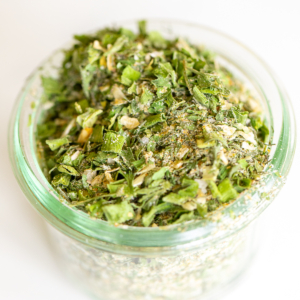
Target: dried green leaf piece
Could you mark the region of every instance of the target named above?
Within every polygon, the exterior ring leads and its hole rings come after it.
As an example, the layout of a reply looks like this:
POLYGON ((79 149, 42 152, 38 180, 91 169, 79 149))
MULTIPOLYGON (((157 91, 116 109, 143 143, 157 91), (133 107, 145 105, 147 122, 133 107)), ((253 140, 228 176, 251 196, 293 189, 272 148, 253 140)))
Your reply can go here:
POLYGON ((183 197, 188 197, 192 198, 196 197, 198 190, 199 186, 197 182, 191 179, 185 178, 183 178, 182 183, 182 187, 186 187, 185 188, 179 191, 178 194, 183 197))
POLYGON ((123 150, 121 151, 120 155, 125 163, 128 167, 131 167, 133 163, 135 160, 134 156, 132 152, 131 148, 127 148, 129 149, 123 150))
POLYGON ((101 218, 103 214, 103 208, 102 210, 103 204, 103 200, 101 200, 93 204, 89 204, 86 206, 89 212, 91 217, 94 217, 101 218))
POLYGON ((92 43, 93 38, 91 36, 87 35, 74 35, 74 39, 80 42, 81 43, 86 45, 90 43, 91 41, 92 43))
POLYGON ((156 86, 157 88, 161 87, 165 88, 169 88, 171 87, 171 83, 170 83, 169 79, 165 78, 161 76, 160 75, 157 79, 153 80, 152 79, 152 84, 156 86))
POLYGON ((185 203, 188 199, 188 198, 175 193, 171 193, 167 195, 168 196, 163 197, 163 201, 165 202, 172 203, 179 205, 181 205, 185 203))
POLYGON ((215 146, 216 142, 215 144, 215 140, 211 140, 206 142, 204 139, 198 139, 197 141, 196 139, 197 147, 202 149, 205 148, 209 148, 215 146))
POLYGON ((112 132, 107 132, 104 137, 103 145, 102 146, 101 150, 105 152, 111 152, 119 154, 121 153, 123 146, 125 142, 125 137, 116 133, 112 132))
POLYGON ((47 138, 53 135, 55 132, 57 128, 56 124, 53 122, 48 122, 44 124, 38 124, 37 127, 37 132, 38 138, 42 139, 47 138))
POLYGON ((153 206, 150 210, 150 211, 143 214, 142 222, 145 227, 148 227, 153 221, 156 215, 167 211, 174 207, 174 205, 169 203, 163 203, 156 206, 153 206))
POLYGON ((130 40, 134 40, 136 36, 131 30, 125 28, 121 28, 120 31, 120 33, 124 36, 125 36, 130 40))
POLYGON ((144 20, 142 20, 138 22, 139 33, 142 35, 146 35, 147 33, 146 29, 147 25, 147 22, 144 20))
POLYGON ((251 120, 251 124, 254 129, 257 130, 263 126, 263 123, 260 117, 259 116, 257 117, 249 119, 251 120))
POLYGON ((103 111, 100 109, 88 108, 86 112, 78 116, 76 120, 79 125, 83 128, 92 128, 97 120, 99 113, 100 115, 103 111))
POLYGON ((244 178, 242 179, 238 179, 237 182, 234 186, 234 187, 238 193, 240 193, 244 191, 246 189, 250 188, 251 186, 252 180, 248 178, 244 178))
POLYGON ((46 140, 46 144, 49 146, 52 151, 53 151, 59 148, 63 145, 68 144, 70 142, 68 138, 66 137, 64 137, 62 138, 50 140, 46 140))
POLYGON ((114 194, 117 193, 118 190, 125 187, 124 181, 126 180, 123 179, 115 182, 113 182, 107 185, 107 187, 110 193, 114 194))
POLYGON ((87 176, 88 175, 84 174, 82 176, 82 183, 84 188, 87 189, 89 188, 89 185, 87 181, 87 176))
POLYGON ((267 143, 269 135, 270 132, 268 128, 265 124, 264 122, 263 125, 259 128, 258 133, 259 137, 261 138, 264 143, 267 143))
POLYGON ((208 180, 208 185, 209 187, 213 198, 217 199, 221 199, 221 194, 218 189, 217 184, 216 186, 215 182, 210 180, 209 182, 208 180))
POLYGON ((164 197, 163 198, 163 202, 173 203, 178 205, 182 205, 183 204, 188 200, 193 198, 196 197, 198 190, 199 186, 197 182, 191 179, 183 178, 182 183, 182 187, 186 187, 185 188, 178 191, 178 193, 171 193, 164 197))
POLYGON ((105 53, 104 55, 107 56, 115 53, 119 51, 123 47, 126 42, 128 42, 128 38, 126 36, 123 36, 119 37, 111 48, 106 52, 105 53))
POLYGON ((102 208, 106 218, 107 218, 108 222, 112 224, 120 224, 125 222, 134 218, 135 215, 132 207, 127 201, 123 201, 123 202, 116 204, 112 204, 103 206, 102 208))
POLYGON ((221 195, 221 197, 219 200, 222 202, 227 202, 230 200, 236 199, 238 197, 238 193, 237 192, 233 187, 229 179, 230 178, 226 178, 218 185, 218 189, 221 195))
POLYGON ((159 63, 159 67, 154 70, 155 75, 157 76, 168 77, 166 76, 171 75, 174 70, 173 69, 172 65, 168 62, 164 63, 159 63))
POLYGON ((165 48, 167 44, 166 40, 164 39, 160 33, 156 31, 153 31, 149 33, 148 38, 150 42, 155 46, 153 47, 161 48, 165 48))
POLYGON ((167 107, 164 100, 160 100, 153 102, 148 110, 149 113, 154 114, 165 112, 167 107))
POLYGON ((71 175, 67 174, 57 174, 59 175, 55 175, 51 183, 55 186, 57 186, 62 185, 67 187, 69 184, 71 179, 71 175))
POLYGON ((62 89, 62 87, 59 81, 56 79, 49 77, 41 77, 42 83, 43 88, 45 93, 48 95, 58 94, 61 93, 62 89))
POLYGON ((112 45, 114 44, 120 35, 119 34, 119 33, 111 31, 112 30, 108 30, 106 34, 104 34, 103 38, 102 36, 102 40, 101 42, 104 47, 108 47, 109 44, 112 45))
POLYGON ((201 104, 208 107, 209 105, 209 101, 205 96, 197 87, 198 86, 194 86, 193 89, 193 94, 196 100, 201 104))
POLYGON ((197 204, 197 210, 200 216, 203 218, 205 217, 208 211, 208 209, 207 204, 197 204))
POLYGON ((152 180, 156 180, 164 178, 165 174, 169 169, 169 167, 162 167, 159 171, 155 172, 152 176, 152 180))
POLYGON ((101 52, 97 49, 94 48, 92 44, 90 44, 88 48, 88 58, 89 64, 92 64, 101 58, 100 57, 101 52))
POLYGON ((85 68, 80 68, 81 75, 82 81, 82 86, 85 96, 89 98, 90 92, 90 85, 92 78, 93 80, 94 73, 97 67, 95 65, 89 64, 84 67, 85 68))
POLYGON ((66 165, 59 165, 57 169, 60 172, 75 176, 79 176, 80 175, 76 169, 74 167, 66 165))
POLYGON ((173 224, 178 224, 188 221, 193 220, 195 218, 194 213, 192 210, 190 213, 186 213, 181 215, 179 219, 172 223, 173 224))
POLYGON ((133 84, 128 88, 128 94, 137 94, 137 86, 135 82, 131 83, 133 84))
POLYGON ((81 100, 77 102, 76 102, 80 107, 82 112, 81 113, 85 112, 88 107, 89 107, 89 103, 87 99, 82 99, 84 100, 81 100))
POLYGON ((223 89, 215 86, 212 86, 208 88, 202 88, 200 91, 203 93, 214 95, 217 95, 222 93, 223 91, 223 89))
POLYGON ((123 70, 121 78, 121 83, 125 85, 130 86, 132 83, 140 78, 141 74, 139 71, 137 71, 134 69, 129 65, 123 70))
POLYGON ((146 88, 143 88, 143 91, 141 96, 140 101, 142 104, 145 104, 152 100, 154 96, 155 95, 146 88))
POLYGON ((245 125, 248 118, 248 116, 249 112, 247 111, 241 111, 237 108, 236 107, 232 107, 231 110, 232 114, 236 121, 236 123, 240 123, 244 125, 245 125))
POLYGON ((239 160, 238 162, 243 169, 246 169, 248 165, 247 161, 244 159, 239 160))
POLYGON ((144 128, 148 128, 153 126, 154 125, 158 123, 166 121, 165 120, 165 115, 162 113, 163 114, 151 115, 146 118, 146 121, 144 125, 143 126, 144 128))
POLYGON ((160 179, 162 180, 157 180, 152 182, 149 186, 141 189, 137 191, 138 196, 139 195, 144 195, 140 198, 139 203, 142 203, 142 207, 147 211, 153 206, 155 206, 158 202, 159 198, 172 188, 172 184, 170 182, 160 179))
POLYGON ((101 125, 96 125, 93 130, 93 132, 90 138, 90 141, 96 143, 101 143, 103 140, 103 130, 105 128, 101 125))

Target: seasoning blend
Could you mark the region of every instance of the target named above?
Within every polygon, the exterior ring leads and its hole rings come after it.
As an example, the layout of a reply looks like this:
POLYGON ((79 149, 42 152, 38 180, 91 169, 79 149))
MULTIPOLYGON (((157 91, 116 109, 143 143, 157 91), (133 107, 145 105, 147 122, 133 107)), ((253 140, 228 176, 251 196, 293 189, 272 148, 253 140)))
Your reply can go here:
POLYGON ((104 29, 92 35, 75 36, 76 42, 66 50, 57 52, 30 77, 19 99, 11 121, 9 144, 12 164, 19 183, 27 198, 48 223, 54 246, 59 254, 59 264, 80 285, 98 299, 115 300, 149 299, 156 300, 207 299, 220 296, 245 268, 251 259, 255 250, 258 228, 257 218, 276 196, 282 186, 291 165, 295 147, 295 125, 292 109, 284 90, 260 60, 244 47, 227 37, 203 27, 175 22, 154 21, 147 24, 140 21, 138 34, 134 33, 136 24, 130 23, 111 29, 104 29), (204 49, 198 44, 203 44, 215 54, 204 49))
POLYGON ((44 121, 37 125, 38 150, 43 160, 42 165, 52 185, 65 200, 95 218, 100 218, 114 225, 123 224, 134 226, 165 226, 205 218, 206 214, 235 199, 244 191, 257 183, 265 172, 264 168, 269 158, 268 136, 270 132, 262 119, 262 110, 258 102, 245 87, 228 70, 217 63, 211 53, 189 43, 181 38, 167 40, 157 31, 146 32, 146 22, 140 21, 138 35, 125 28, 103 29, 93 35, 75 36, 76 41, 72 48, 67 50, 57 79, 42 76, 43 98, 52 105, 45 113, 44 121))

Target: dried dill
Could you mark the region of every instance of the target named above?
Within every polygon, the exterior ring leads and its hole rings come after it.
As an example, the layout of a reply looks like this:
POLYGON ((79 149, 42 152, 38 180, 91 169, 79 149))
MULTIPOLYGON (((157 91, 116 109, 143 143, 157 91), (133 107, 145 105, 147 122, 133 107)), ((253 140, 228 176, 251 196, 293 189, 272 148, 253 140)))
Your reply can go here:
POLYGON ((260 106, 226 68, 217 65, 213 54, 181 39, 167 40, 158 32, 146 32, 146 22, 140 22, 138 35, 125 28, 114 29, 106 28, 92 35, 75 36, 76 43, 67 51, 57 78, 43 77, 44 101, 51 102, 52 106, 47 110, 44 120, 37 128, 37 135, 39 152, 43 152, 44 161, 42 165, 46 168, 52 185, 72 206, 76 206, 95 218, 100 218, 114 224, 126 224, 134 226, 161 226, 180 223, 190 220, 204 218, 207 213, 236 198, 245 190, 255 184, 269 158, 266 144, 269 132, 262 119, 260 106))

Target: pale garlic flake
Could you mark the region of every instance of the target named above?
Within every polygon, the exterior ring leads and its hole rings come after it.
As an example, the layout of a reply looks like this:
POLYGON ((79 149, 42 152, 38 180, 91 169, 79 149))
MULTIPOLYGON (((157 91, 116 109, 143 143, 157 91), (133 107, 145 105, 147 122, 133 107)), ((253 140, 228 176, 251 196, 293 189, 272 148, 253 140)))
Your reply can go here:
POLYGON ((123 116, 120 120, 120 123, 126 127, 128 129, 132 129, 137 128, 140 124, 138 120, 139 119, 133 118, 131 118, 127 116, 123 116))

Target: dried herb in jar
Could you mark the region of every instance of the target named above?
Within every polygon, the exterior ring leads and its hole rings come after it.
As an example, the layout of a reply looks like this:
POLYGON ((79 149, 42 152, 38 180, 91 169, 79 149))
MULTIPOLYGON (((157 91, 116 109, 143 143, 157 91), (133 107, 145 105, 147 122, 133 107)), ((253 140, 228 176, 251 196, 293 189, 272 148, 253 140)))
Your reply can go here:
POLYGON ((237 198, 239 194, 256 184, 268 160, 269 154, 267 144, 269 131, 262 119, 262 112, 259 104, 236 78, 225 68, 217 64, 213 54, 180 38, 168 41, 158 32, 146 32, 146 23, 141 21, 138 35, 125 28, 112 29, 106 28, 92 35, 75 36, 76 43, 67 51, 57 78, 43 77, 44 101, 51 103, 43 121, 37 128, 38 149, 43 152, 45 171, 52 185, 62 197, 94 218, 100 218, 114 224, 125 224, 133 226, 163 226, 203 218, 209 213, 237 198))

